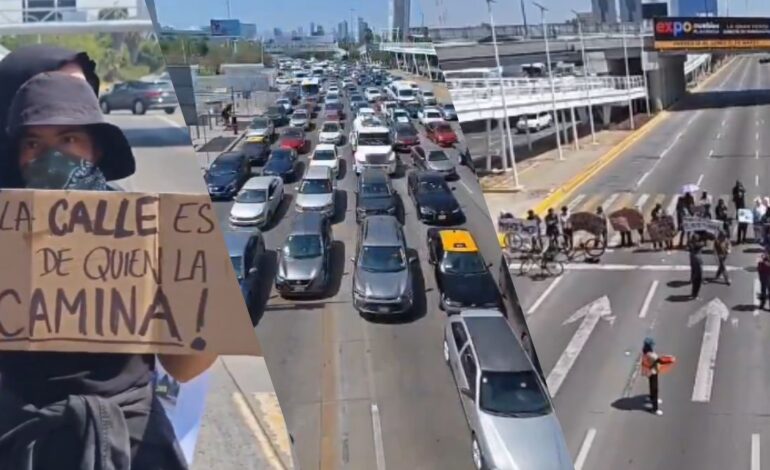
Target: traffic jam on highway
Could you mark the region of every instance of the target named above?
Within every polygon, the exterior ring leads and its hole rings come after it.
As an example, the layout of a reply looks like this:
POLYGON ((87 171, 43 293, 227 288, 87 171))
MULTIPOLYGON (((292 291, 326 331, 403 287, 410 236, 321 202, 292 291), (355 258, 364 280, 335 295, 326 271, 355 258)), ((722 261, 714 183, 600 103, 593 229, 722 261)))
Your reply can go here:
MULTIPOLYGON (((371 324, 404 325, 431 317, 432 335, 444 335, 434 346, 449 367, 451 382, 439 384, 457 390, 451 405, 434 400, 425 409, 455 417, 462 408, 469 429, 444 429, 437 421, 434 435, 445 433, 465 443, 443 457, 457 465, 458 458, 475 468, 507 468, 512 461, 530 468, 571 468, 569 453, 562 438, 536 443, 537 437, 562 435, 543 379, 524 334, 517 334, 509 322, 506 302, 492 269, 498 260, 483 255, 473 229, 490 225, 485 207, 472 199, 480 195, 472 161, 458 136, 457 117, 451 104, 440 104, 431 90, 372 65, 287 59, 280 62, 277 80, 283 95, 261 115, 253 119, 240 146, 215 158, 204 177, 222 223, 231 259, 268 359, 304 355, 297 344, 301 328, 291 316, 333 306, 336 314, 350 308, 371 324), (280 335, 297 337, 288 344, 280 335)), ((283 407, 289 428, 297 442, 314 441, 314 446, 299 446, 300 460, 315 460, 312 449, 326 431, 302 432, 310 418, 295 405, 283 407)), ((296 377, 272 374, 281 402, 291 403, 300 383, 308 381, 298 369, 296 377)), ((375 447, 382 447, 390 460, 409 459, 408 453, 399 454, 409 435, 378 437, 374 432, 375 447)), ((380 366, 366 364, 371 396, 380 388, 373 370, 380 366)), ((323 382, 353 380, 353 371, 337 370, 338 377, 323 377, 323 382)), ((388 405, 382 404, 382 421, 390 420, 388 405)), ((426 383, 435 386, 437 381, 424 374, 426 383)), ((491 253, 500 253, 493 241, 491 253)), ((395 375, 383 387, 397 382, 395 375)), ((430 434, 419 437, 430 442, 430 434)))

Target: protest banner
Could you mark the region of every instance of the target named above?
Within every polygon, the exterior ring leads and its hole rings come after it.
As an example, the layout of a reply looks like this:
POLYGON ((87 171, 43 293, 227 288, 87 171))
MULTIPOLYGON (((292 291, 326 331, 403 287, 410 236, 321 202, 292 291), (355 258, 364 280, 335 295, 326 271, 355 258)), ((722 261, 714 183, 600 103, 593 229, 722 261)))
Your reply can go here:
POLYGON ((635 231, 644 229, 644 216, 639 210, 632 208, 622 208, 610 214, 609 218, 612 226, 613 230, 621 232, 635 231))
POLYGON ((745 223, 750 224, 754 223, 754 218, 753 213, 751 209, 738 209, 737 219, 739 223, 745 223))
POLYGON ((533 235, 537 233, 538 227, 537 221, 518 218, 505 218, 498 221, 498 229, 503 232, 515 232, 533 235))
POLYGON ((585 231, 595 235, 601 235, 606 229, 606 222, 599 215, 589 212, 578 212, 571 215, 569 220, 575 232, 581 231, 585 231))
POLYGON ((700 218, 705 218, 707 214, 707 205, 702 203, 700 203, 693 206, 692 209, 693 216, 700 218))
POLYGON ((647 225, 647 230, 650 241, 655 242, 663 242, 668 241, 674 238, 676 231, 673 217, 669 215, 663 215, 652 221, 647 225))
POLYGON ((177 354, 208 353, 260 355, 259 346, 227 253, 209 197, 202 194, 153 194, 112 192, 7 190, 0 192, 0 244, 3 262, 0 268, 0 350, 177 354))
POLYGON ((689 233, 698 232, 705 232, 715 236, 723 229, 724 225, 722 221, 716 220, 706 219, 698 217, 685 217, 683 220, 683 227, 684 231, 689 233))

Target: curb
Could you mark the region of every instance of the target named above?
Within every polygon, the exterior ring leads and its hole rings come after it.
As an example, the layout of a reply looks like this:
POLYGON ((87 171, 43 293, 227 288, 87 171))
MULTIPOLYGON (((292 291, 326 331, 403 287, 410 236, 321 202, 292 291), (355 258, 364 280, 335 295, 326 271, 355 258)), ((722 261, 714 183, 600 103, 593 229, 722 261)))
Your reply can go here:
POLYGON ((482 188, 482 194, 511 194, 518 193, 523 191, 523 189, 503 188, 482 188))
MULTIPOLYGON (((628 136, 593 163, 586 169, 552 192, 532 209, 540 216, 544 216, 548 208, 557 206, 584 184, 597 174, 661 123, 672 113, 668 110, 662 110, 642 127, 638 129, 628 136)), ((693 91, 698 91, 708 84, 734 61, 734 57, 723 63, 721 67, 702 82, 693 91)), ((675 103, 670 109, 675 111, 679 107, 675 103)))

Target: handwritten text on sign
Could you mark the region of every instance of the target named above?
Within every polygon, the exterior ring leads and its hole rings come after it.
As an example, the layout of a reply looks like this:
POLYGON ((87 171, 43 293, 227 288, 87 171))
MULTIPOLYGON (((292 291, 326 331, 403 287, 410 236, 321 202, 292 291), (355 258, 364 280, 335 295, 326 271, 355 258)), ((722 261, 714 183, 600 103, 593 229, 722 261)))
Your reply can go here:
POLYGON ((2 191, 0 195, 0 255, 4 261, 0 267, 0 349, 28 350, 152 353, 173 353, 216 352, 222 354, 257 354, 258 346, 208 196, 201 195, 44 191, 2 191))

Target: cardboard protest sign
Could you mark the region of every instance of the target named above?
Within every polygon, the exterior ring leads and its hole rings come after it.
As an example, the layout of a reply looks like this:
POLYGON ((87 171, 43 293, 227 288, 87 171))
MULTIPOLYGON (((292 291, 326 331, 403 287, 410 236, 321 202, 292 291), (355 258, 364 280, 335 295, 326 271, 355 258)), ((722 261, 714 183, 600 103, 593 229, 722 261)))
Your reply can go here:
POLYGON ((700 203, 693 206, 692 207, 692 212, 695 217, 703 218, 706 217, 707 213, 707 204, 703 203, 700 203))
POLYGON ((259 346, 208 196, 195 194, 151 194, 108 192, 8 190, 0 192, 0 251, 3 261, 0 265, 0 350, 15 350, 122 353, 168 353, 175 354, 208 353, 260 355, 259 346))
POLYGON ((685 217, 683 220, 683 228, 685 232, 706 232, 712 235, 718 235, 724 226, 723 222, 718 220, 714 220, 697 217, 685 217))
POLYGON ((610 214, 609 219, 614 230, 623 232, 641 230, 644 228, 644 216, 639 210, 632 208, 623 208, 610 214))
POLYGON ((606 230, 606 223, 604 219, 595 213, 587 212, 578 212, 571 215, 569 220, 575 232, 581 231, 585 231, 598 236, 606 230))
POLYGON ((670 240, 674 238, 676 231, 673 217, 669 215, 663 215, 658 218, 650 222, 647 226, 648 235, 650 240, 654 242, 662 242, 670 240))
POLYGON ((524 233, 533 235, 537 233, 538 229, 537 221, 518 218, 507 218, 499 220, 498 224, 500 231, 524 233))
POLYGON ((739 223, 745 223, 750 224, 754 223, 754 218, 753 213, 751 209, 738 209, 738 213, 737 216, 739 223))

